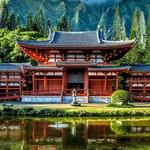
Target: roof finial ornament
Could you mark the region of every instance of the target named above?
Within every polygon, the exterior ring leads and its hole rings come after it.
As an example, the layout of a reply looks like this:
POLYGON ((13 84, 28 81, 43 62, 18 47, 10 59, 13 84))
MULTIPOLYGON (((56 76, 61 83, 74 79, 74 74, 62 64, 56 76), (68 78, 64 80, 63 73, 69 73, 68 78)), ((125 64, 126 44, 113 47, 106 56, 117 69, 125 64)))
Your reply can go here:
POLYGON ((99 39, 100 43, 102 43, 104 39, 103 28, 100 26, 98 26, 98 31, 99 39))
POLYGON ((50 28, 49 31, 48 40, 52 39, 51 38, 52 30, 50 28))

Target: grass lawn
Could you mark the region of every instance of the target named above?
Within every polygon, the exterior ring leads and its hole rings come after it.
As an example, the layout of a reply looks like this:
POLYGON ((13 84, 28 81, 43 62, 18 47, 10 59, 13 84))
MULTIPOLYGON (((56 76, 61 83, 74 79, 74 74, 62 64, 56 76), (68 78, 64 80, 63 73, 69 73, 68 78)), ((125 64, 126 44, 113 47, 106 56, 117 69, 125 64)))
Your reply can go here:
MULTIPOLYGON (((134 108, 130 108, 114 107, 110 107, 106 106, 109 104, 93 104, 87 103, 89 104, 83 104, 80 106, 72 106, 69 104, 16 104, 12 105, 16 108, 32 107, 37 110, 46 109, 56 109, 71 110, 77 111, 80 110, 98 110, 96 109, 101 110, 110 110, 114 109, 112 110, 129 109, 135 109, 133 110, 139 109, 143 109, 150 110, 150 103, 134 103, 135 108, 134 106, 134 108)), ((0 105, 0 109, 2 109, 2 105, 0 105)))
MULTIPOLYGON (((20 109, 20 110, 24 108, 30 108, 32 107, 35 111, 39 112, 39 111, 47 109, 52 112, 56 112, 55 113, 57 117, 58 112, 59 114, 62 113, 67 115, 65 116, 74 116, 74 114, 77 118, 79 113, 82 116, 131 116, 150 116, 150 103, 134 103, 134 106, 136 107, 127 108, 123 107, 108 107, 107 104, 82 104, 81 106, 77 107, 72 106, 69 104, 14 104, 12 108, 15 109, 20 109)), ((0 110, 3 110, 3 106, 0 106, 0 110)))

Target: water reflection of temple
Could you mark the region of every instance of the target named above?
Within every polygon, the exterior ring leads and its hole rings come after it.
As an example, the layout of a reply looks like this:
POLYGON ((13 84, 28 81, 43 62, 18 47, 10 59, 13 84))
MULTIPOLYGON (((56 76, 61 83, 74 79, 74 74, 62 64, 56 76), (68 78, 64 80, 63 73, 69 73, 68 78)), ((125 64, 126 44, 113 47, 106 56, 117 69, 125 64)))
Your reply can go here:
POLYGON ((146 121, 145 123, 139 122, 132 122, 132 125, 127 123, 124 127, 116 122, 106 121, 86 121, 78 123, 76 122, 66 122, 62 123, 58 122, 54 122, 35 120, 8 120, 2 121, 1 119, 0 124, 0 147, 4 147, 11 150, 18 149, 19 150, 27 148, 34 150, 47 150, 68 149, 75 150, 86 149, 90 149, 101 146, 102 147, 106 147, 120 145, 127 142, 144 142, 142 141, 148 142, 150 139, 150 127, 149 125, 150 121, 146 121), (113 124, 115 127, 114 129, 113 124))

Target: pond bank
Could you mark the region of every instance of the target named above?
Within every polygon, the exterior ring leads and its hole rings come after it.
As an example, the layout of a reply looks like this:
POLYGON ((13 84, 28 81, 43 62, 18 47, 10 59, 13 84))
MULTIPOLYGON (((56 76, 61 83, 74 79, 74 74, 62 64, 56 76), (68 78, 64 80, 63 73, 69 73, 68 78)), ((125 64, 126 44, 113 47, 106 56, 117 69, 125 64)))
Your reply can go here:
POLYGON ((34 105, 35 104, 26 105, 28 104, 16 104, 18 105, 8 106, 0 106, 0 115, 3 116, 25 116, 44 117, 91 117, 110 116, 150 116, 150 106, 149 104, 143 105, 145 104, 138 105, 140 104, 133 104, 136 106, 129 108, 109 107, 105 104, 82 104, 81 107, 75 107, 71 106, 68 104, 47 104, 42 105, 38 104, 34 105))

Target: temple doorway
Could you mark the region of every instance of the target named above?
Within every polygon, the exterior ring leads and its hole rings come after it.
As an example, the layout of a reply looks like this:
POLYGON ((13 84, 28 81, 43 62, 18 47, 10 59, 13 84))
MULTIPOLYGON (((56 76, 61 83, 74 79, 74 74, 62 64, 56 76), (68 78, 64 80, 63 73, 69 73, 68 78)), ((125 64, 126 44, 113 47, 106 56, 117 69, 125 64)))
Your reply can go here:
POLYGON ((84 69, 80 68, 81 69, 68 69, 67 72, 68 77, 67 80, 67 89, 75 89, 73 88, 78 89, 84 89, 84 69))

